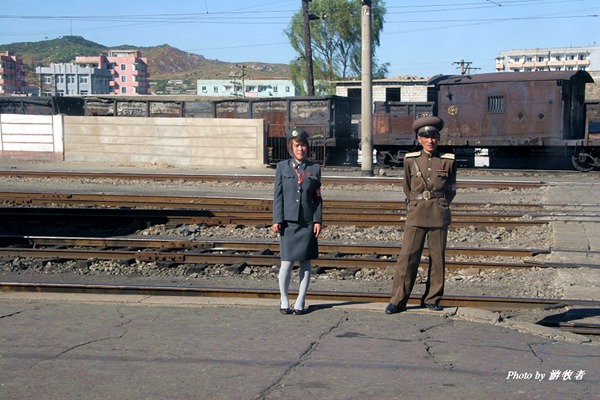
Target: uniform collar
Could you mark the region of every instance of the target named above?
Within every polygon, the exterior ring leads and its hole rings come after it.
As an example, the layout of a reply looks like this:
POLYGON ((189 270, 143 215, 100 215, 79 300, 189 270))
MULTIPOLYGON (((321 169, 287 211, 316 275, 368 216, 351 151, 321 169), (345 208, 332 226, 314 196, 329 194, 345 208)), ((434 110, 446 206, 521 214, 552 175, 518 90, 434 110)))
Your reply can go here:
POLYGON ((422 155, 426 156, 427 157, 439 157, 440 153, 437 149, 432 152, 433 153, 428 153, 424 150, 422 150, 422 155))
POLYGON ((306 164, 305 165, 305 160, 298 162, 296 159, 292 158, 291 163, 292 167, 295 168, 301 169, 305 168, 306 164))

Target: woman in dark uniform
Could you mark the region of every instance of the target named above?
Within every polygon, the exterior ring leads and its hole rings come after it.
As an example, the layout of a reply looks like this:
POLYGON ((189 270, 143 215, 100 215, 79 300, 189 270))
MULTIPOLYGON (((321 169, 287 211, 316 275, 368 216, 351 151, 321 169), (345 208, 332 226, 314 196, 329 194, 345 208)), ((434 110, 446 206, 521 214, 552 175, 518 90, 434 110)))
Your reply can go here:
POLYGON ((280 314, 295 314, 299 315, 305 312, 304 304, 311 277, 311 260, 318 257, 318 237, 321 231, 322 221, 322 201, 320 192, 321 166, 306 159, 308 151, 308 133, 301 129, 291 129, 286 135, 288 150, 292 158, 277 163, 274 187, 273 222, 273 231, 280 234, 280 243, 281 265, 279 274, 280 304, 280 314), (299 291, 293 311, 290 307, 288 293, 294 261, 299 261, 299 291))

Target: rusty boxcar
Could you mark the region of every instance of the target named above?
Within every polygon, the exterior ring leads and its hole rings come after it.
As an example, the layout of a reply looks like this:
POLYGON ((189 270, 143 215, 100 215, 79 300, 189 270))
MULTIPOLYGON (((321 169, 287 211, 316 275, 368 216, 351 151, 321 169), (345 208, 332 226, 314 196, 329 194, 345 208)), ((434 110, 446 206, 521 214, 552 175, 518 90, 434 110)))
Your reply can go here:
POLYGON ((378 130, 374 130, 374 146, 377 152, 376 160, 383 166, 398 165, 404 153, 413 149, 416 135, 407 127, 410 120, 423 115, 436 114, 446 122, 441 134, 441 145, 446 149, 455 152, 465 165, 473 165, 477 154, 487 154, 488 166, 498 167, 511 166, 535 167, 539 165, 563 167, 565 162, 572 162, 577 169, 584 170, 599 166, 597 149, 590 145, 588 134, 589 119, 586 119, 585 84, 593 81, 589 73, 582 71, 520 72, 433 77, 428 83, 435 88, 432 109, 424 108, 419 112, 390 107, 384 112, 375 111, 376 121, 384 117, 409 117, 404 126, 382 135, 378 130))
POLYGON ((351 116, 351 105, 352 99, 336 96, 327 96, 323 97, 253 98, 214 101, 214 118, 252 118, 264 120, 268 146, 269 162, 276 162, 289 158, 284 137, 286 132, 293 127, 305 129, 309 134, 309 151, 311 159, 323 164, 338 164, 346 161, 348 150, 356 147, 358 141, 352 137, 351 116))
POLYGON ((83 115, 83 108, 84 100, 80 97, 74 97, 20 96, 5 96, 0 98, 0 114, 16 114, 39 115, 52 115, 61 114, 79 116, 83 115))
POLYGON ((385 168, 397 165, 401 165, 404 155, 419 144, 412 130, 412 125, 414 120, 422 116, 432 115, 435 103, 431 102, 406 103, 402 102, 375 102, 374 106, 373 123, 373 141, 376 152, 376 163, 385 168))

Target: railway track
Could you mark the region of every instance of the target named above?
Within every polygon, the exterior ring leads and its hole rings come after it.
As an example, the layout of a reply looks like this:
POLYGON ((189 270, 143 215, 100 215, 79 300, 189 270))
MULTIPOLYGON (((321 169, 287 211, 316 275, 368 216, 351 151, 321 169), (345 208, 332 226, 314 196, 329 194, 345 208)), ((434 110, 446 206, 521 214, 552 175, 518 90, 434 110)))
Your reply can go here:
MULTIPOLYGON (((0 191, 0 203, 4 205, 6 210, 10 210, 9 206, 20 207, 57 207, 111 208, 162 209, 220 211, 227 211, 228 215, 237 211, 271 213, 272 209, 272 200, 268 199, 241 197, 176 196, 69 193, 57 193, 10 191, 0 191)), ((539 219, 578 218, 597 219, 598 215, 595 210, 600 204, 591 204, 574 206, 569 204, 554 204, 550 205, 511 203, 469 203, 453 202, 453 215, 458 218, 485 219, 493 218, 506 220, 526 217, 539 219)), ((358 216, 389 215, 393 221, 406 214, 406 204, 402 201, 378 200, 374 201, 338 200, 327 200, 324 205, 324 213, 339 222, 340 216, 351 215, 358 216)))
MULTIPOLYGON (((227 209, 239 209, 261 211, 272 211, 272 199, 267 199, 239 197, 179 196, 102 194, 29 192, 21 191, 0 191, 0 202, 9 206, 41 206, 52 205, 79 206, 100 208, 101 207, 130 207, 163 208, 202 209, 212 208, 227 209)), ((533 212, 542 213, 546 210, 562 210, 572 205, 560 205, 547 206, 536 204, 498 203, 468 203, 454 202, 452 208, 458 212, 470 212, 484 208, 489 213, 497 213, 512 210, 513 215, 522 215, 525 211, 529 213, 533 212)), ((326 211, 337 213, 360 210, 366 212, 372 210, 402 213, 406 211, 406 204, 402 201, 378 200, 374 201, 338 200, 327 200, 324 204, 326 211)))
MULTIPOLYGON (((11 292, 63 293, 68 294, 77 293, 111 295, 173 296, 217 297, 223 298, 279 299, 280 295, 279 290, 238 288, 198 287, 163 286, 90 284, 23 282, 0 281, 0 291, 11 292)), ((470 307, 495 311, 500 311, 520 309, 578 307, 595 308, 600 307, 600 301, 566 299, 524 298, 476 296, 445 295, 441 303, 443 307, 470 307)), ((308 297, 312 300, 363 303, 388 303, 390 293, 374 293, 331 291, 311 291, 308 297)), ((544 321, 544 325, 562 330, 585 335, 600 335, 600 325, 591 323, 578 323, 559 321, 544 321)), ((419 295, 411 295, 408 306, 419 306, 420 299, 419 295)), ((318 309, 318 305, 310 308, 318 309)))
MULTIPOLYGON (((242 207, 229 207, 216 206, 214 208, 184 209, 180 208, 158 209, 121 207, 117 208, 57 207, 0 207, 0 227, 10 231, 16 229, 20 233, 28 234, 23 230, 37 227, 42 229, 60 226, 65 228, 66 224, 96 226, 124 226, 128 225, 147 226, 162 224, 178 225, 185 224, 203 224, 209 226, 242 225, 249 226, 270 226, 272 222, 272 211, 249 210, 242 207)), ((405 221, 405 212, 365 207, 364 210, 339 208, 324 213, 323 224, 327 226, 360 226, 364 227, 383 226, 403 226, 405 221)), ((454 212, 451 229, 456 227, 481 226, 511 227, 520 226, 541 225, 549 223, 549 219, 532 219, 530 215, 511 213, 500 213, 496 214, 469 212, 454 212)))
MULTIPOLYGON (((44 262, 71 260, 97 260, 154 262, 163 267, 178 265, 189 265, 197 272, 209 265, 224 264, 240 270, 246 265, 271 267, 279 262, 279 243, 263 241, 211 241, 133 238, 92 238, 20 236, 16 235, 0 236, 0 258, 7 260, 11 258, 23 258, 38 259, 44 262)), ((386 268, 394 265, 400 247, 389 245, 346 245, 321 242, 320 247, 321 256, 313 261, 313 267, 320 268, 352 269, 373 268, 386 268)), ((517 258, 529 257, 551 252, 543 249, 492 249, 451 247, 447 251, 448 255, 491 257, 499 256, 517 258)), ((448 269, 477 268, 481 269, 502 268, 519 269, 523 268, 566 267, 575 267, 577 265, 533 262, 502 262, 474 261, 462 262, 449 260, 446 265, 448 269)), ((428 264, 425 259, 421 264, 425 269, 428 264)))
MULTIPOLYGON (((105 172, 59 171, 33 171, 21 170, 19 171, 0 171, 0 177, 23 178, 72 179, 74 178, 85 179, 143 180, 148 181, 190 181, 221 182, 254 182, 269 183, 273 182, 274 174, 263 174, 259 175, 247 174, 193 174, 145 173, 105 172)), ((341 185, 402 185, 402 178, 390 177, 355 177, 333 176, 323 176, 321 180, 324 185, 336 184, 341 185)), ((465 188, 472 187, 483 188, 487 187, 496 188, 538 188, 549 184, 541 181, 489 180, 459 180, 458 185, 465 188)))
MULTIPOLYGON (((14 257, 25 258, 41 263, 74 260, 86 264, 98 259, 129 263, 134 260, 156 264, 161 267, 184 265, 198 271, 215 264, 230 266, 238 271, 246 265, 271 267, 279 262, 278 243, 255 241, 212 241, 127 238, 61 237, 33 236, 26 228, 27 221, 36 220, 55 226, 74 224, 80 231, 92 226, 94 221, 108 222, 117 227, 135 221, 146 226, 153 224, 271 225, 272 203, 269 199, 228 198, 184 196, 107 195, 71 193, 0 192, 0 202, 8 206, 0 210, 0 225, 12 220, 12 228, 26 227, 20 235, 0 236, 0 260, 9 260, 14 257)), ((537 204, 495 204, 453 203, 453 226, 509 226, 546 224, 555 219, 581 219, 597 221, 599 215, 579 204, 576 211, 570 204, 541 205, 537 204)), ((92 293, 137 293, 168 295, 278 298, 278 291, 254 289, 184 288, 152 286, 131 286, 33 284, 27 289, 26 283, 2 282, 2 290, 69 291, 92 293)), ((382 226, 403 226, 406 209, 403 202, 389 201, 344 201, 328 200, 325 204, 326 225, 382 226)), ((386 268, 394 264, 399 247, 383 245, 343 245, 320 242, 322 256, 312 264, 317 269, 339 269, 386 268)), ((597 302, 557 299, 530 299, 465 296, 446 296, 442 305, 449 307, 460 306, 500 310, 519 308, 561 307, 566 305, 598 307, 597 302)), ((19 171, 18 176, 54 178, 94 178, 145 180, 173 180, 271 182, 272 176, 237 175, 232 176, 164 174, 44 173, 23 174, 19 171)), ((509 262, 468 261, 447 263, 448 269, 526 268, 541 267, 566 268, 578 265, 513 260, 509 262)), ((547 253, 545 249, 492 249, 449 247, 447 254, 487 258, 497 256, 517 259, 547 253)), ((389 294, 351 293, 310 292, 313 299, 364 302, 384 302, 389 300, 389 294)), ((325 177, 324 184, 356 185, 385 184, 401 185, 401 178, 365 178, 325 177)), ((469 181, 460 183, 463 187, 532 188, 544 186, 544 182, 469 181)), ((557 321, 553 326, 559 329, 585 334, 597 334, 599 327, 557 321)), ((411 297, 410 304, 418 304, 419 298, 411 297)))

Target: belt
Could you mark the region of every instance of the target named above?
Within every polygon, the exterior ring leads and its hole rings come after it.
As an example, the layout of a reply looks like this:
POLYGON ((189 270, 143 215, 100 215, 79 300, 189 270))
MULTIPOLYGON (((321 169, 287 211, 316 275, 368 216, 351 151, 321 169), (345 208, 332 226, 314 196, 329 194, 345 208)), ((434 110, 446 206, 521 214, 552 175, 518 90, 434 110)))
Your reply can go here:
POLYGON ((437 191, 424 191, 424 192, 415 196, 411 197, 410 198, 411 201, 418 200, 423 200, 421 199, 427 200, 435 198, 444 198, 445 196, 445 192, 437 191))

